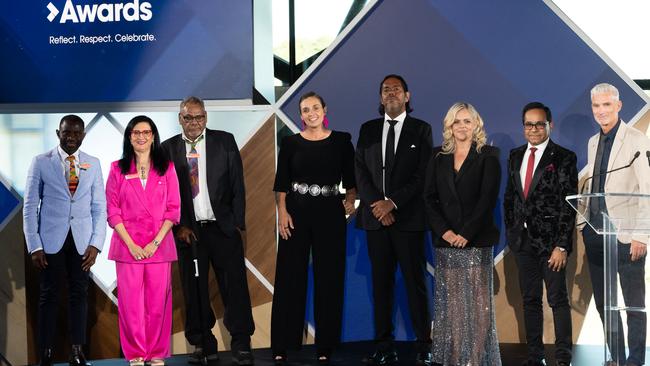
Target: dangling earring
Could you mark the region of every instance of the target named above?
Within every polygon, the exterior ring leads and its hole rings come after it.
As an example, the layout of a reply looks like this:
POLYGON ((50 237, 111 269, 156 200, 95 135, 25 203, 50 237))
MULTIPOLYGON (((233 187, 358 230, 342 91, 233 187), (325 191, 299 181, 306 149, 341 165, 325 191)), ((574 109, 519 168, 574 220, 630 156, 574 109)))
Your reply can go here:
POLYGON ((323 122, 324 127, 327 128, 329 124, 329 119, 328 121, 327 115, 324 115, 323 122))

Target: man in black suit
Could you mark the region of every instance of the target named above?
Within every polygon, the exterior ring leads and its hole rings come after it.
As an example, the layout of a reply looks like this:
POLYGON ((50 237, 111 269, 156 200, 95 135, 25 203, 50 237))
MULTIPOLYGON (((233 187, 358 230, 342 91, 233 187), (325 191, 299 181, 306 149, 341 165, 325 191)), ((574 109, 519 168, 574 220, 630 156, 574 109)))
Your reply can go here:
POLYGON ((255 332, 248 289, 241 232, 245 229, 245 193, 242 164, 238 148, 232 134, 222 131, 206 129, 207 115, 203 101, 196 97, 188 97, 181 104, 179 120, 183 133, 166 140, 163 144, 175 165, 180 187, 181 203, 181 216, 179 224, 174 227, 186 309, 185 335, 189 343, 195 346, 196 350, 190 357, 189 363, 198 363, 217 360, 217 341, 211 331, 216 322, 210 303, 208 287, 208 271, 211 263, 217 280, 225 309, 224 323, 232 337, 231 348, 234 363, 241 365, 253 365, 250 343, 250 336, 255 332), (199 283, 197 289, 192 245, 196 245, 199 271, 199 283))
POLYGON ((545 365, 544 356, 543 334, 542 285, 546 284, 547 300, 553 312, 556 350, 556 365, 561 366, 570 365, 572 354, 572 334, 570 309, 567 292, 565 267, 568 255, 572 252, 575 212, 565 200, 565 196, 577 194, 577 170, 575 153, 556 144, 549 137, 553 124, 550 109, 542 103, 533 102, 524 106, 522 115, 524 135, 528 143, 512 150, 508 162, 508 178, 504 200, 505 221, 507 241, 516 256, 524 308, 524 317, 528 350, 528 360, 524 365, 545 365))
POLYGON ((425 282, 425 269, 426 265, 424 239, 427 226, 424 202, 422 198, 425 169, 432 150, 432 136, 430 124, 409 116, 410 111, 408 86, 400 75, 387 75, 381 83, 379 92, 381 104, 379 110, 382 117, 364 123, 360 130, 355 159, 355 170, 358 190, 361 200, 356 219, 357 226, 367 231, 368 251, 372 268, 376 352, 364 360, 369 365, 385 365, 397 362, 398 358, 394 346, 393 326, 392 322, 394 293, 394 275, 398 263, 401 269, 407 291, 410 315, 416 336, 416 365, 431 365, 431 326, 425 282))

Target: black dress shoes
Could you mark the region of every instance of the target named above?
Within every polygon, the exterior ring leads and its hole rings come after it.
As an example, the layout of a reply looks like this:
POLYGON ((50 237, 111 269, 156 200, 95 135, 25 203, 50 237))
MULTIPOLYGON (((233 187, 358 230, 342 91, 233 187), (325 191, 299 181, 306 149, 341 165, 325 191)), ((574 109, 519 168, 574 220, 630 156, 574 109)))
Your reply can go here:
POLYGON ((363 362, 367 365, 390 365, 398 362, 398 356, 396 350, 385 351, 377 350, 375 353, 363 359, 363 362))
POLYGON ((51 366, 53 363, 53 352, 51 348, 46 348, 48 349, 44 349, 42 353, 41 358, 39 365, 42 366, 51 366))
POLYGON ((212 362, 216 362, 220 359, 217 353, 206 355, 204 353, 202 347, 196 347, 193 353, 188 356, 188 363, 195 365, 206 365, 212 362))
POLYGON ((430 352, 418 352, 416 356, 416 359, 415 364, 418 366, 432 366, 433 364, 432 357, 432 353, 430 352))
POLYGON ((232 354, 232 362, 237 365, 253 365, 254 363, 254 359, 251 351, 250 350, 248 351, 233 351, 232 354))
POLYGON ((71 355, 70 353, 69 364, 71 366, 92 366, 92 364, 86 360, 85 356, 83 352, 82 347, 81 345, 73 345, 71 355))
POLYGON ((563 360, 559 360, 557 361, 556 362, 556 366, 569 366, 571 365, 570 361, 563 360))

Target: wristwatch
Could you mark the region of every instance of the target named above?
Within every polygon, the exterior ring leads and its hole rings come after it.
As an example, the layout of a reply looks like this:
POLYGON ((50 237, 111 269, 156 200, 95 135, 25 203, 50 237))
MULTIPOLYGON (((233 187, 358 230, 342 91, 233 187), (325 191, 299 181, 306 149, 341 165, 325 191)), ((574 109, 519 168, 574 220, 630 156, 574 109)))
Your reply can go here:
POLYGON ((153 243, 157 248, 160 244, 160 242, 158 240, 155 239, 154 238, 153 243))
POLYGON ((566 249, 563 247, 558 247, 560 246, 556 247, 557 248, 562 252, 566 252, 566 249))

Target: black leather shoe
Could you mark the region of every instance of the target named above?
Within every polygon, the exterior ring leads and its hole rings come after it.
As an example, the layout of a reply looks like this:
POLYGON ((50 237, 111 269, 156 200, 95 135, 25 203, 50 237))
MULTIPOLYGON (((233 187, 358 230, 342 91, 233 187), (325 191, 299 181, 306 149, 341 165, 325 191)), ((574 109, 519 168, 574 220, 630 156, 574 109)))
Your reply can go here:
POLYGON ((206 365, 209 363, 218 361, 219 357, 217 353, 205 355, 201 347, 196 347, 194 352, 188 356, 188 363, 198 365, 206 365))
POLYGON ((556 366, 569 366, 571 365, 570 361, 563 360, 559 360, 556 362, 556 366))
POLYGON ((205 358, 203 354, 203 351, 201 347, 196 347, 193 353, 191 353, 188 357, 188 363, 193 364, 202 364, 205 362, 205 358))
POLYGON ((362 361, 367 365, 390 365, 398 362, 398 357, 397 352, 393 350, 389 351, 384 351, 378 350, 373 354, 362 361))
POLYGON ((416 355, 416 360, 415 364, 418 366, 430 366, 433 364, 432 357, 432 353, 430 352, 418 352, 416 355))
POLYGON ((51 366, 53 363, 53 350, 50 348, 46 348, 48 349, 44 349, 41 355, 41 359, 39 365, 42 366, 51 366))
POLYGON ((254 359, 251 351, 233 351, 232 356, 232 360, 234 364, 239 365, 253 365, 254 363, 254 359))
POLYGON ((73 345, 69 360, 69 365, 72 366, 92 366, 92 364, 86 360, 85 356, 83 352, 82 347, 81 345, 73 345))

